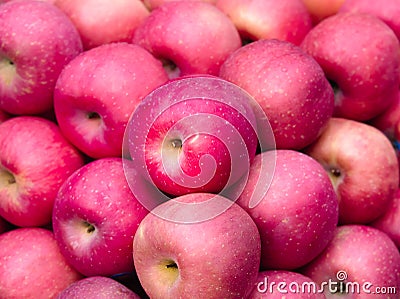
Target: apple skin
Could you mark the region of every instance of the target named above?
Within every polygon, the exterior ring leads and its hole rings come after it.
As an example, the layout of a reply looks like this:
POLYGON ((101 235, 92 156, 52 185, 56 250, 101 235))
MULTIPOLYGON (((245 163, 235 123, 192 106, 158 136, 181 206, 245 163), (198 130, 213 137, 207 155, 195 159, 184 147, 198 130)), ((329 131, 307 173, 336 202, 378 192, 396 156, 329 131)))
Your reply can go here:
POLYGON ((61 187, 54 204, 53 215, 53 228, 56 239, 61 251, 71 265, 85 276, 92 276, 96 275, 107 276, 133 271, 132 246, 133 237, 141 221, 148 212, 134 197, 126 181, 121 158, 102 158, 90 162, 71 175, 61 187))
POLYGON ((393 241, 400 250, 400 189, 396 191, 396 192, 388 208, 384 214, 370 224, 371 226, 376 228, 386 233, 393 241))
POLYGON ((77 57, 66 66, 58 78, 54 93, 54 105, 56 117, 63 134, 78 148, 87 155, 93 158, 101 158, 113 156, 122 157, 122 142, 126 126, 131 115, 140 101, 154 89, 167 81, 168 77, 160 62, 144 49, 136 45, 125 43, 113 43, 100 46, 90 50, 86 51, 77 57))
POLYGON ((57 125, 45 119, 34 116, 16 116, 0 124, 0 215, 12 224, 23 227, 28 226, 42 226, 50 223, 54 201, 59 188, 70 175, 84 164, 84 160, 80 152, 65 139, 57 125))
POLYGON ((91 49, 101 45, 116 42, 130 42, 136 29, 148 16, 149 12, 145 5, 139 0, 116 0, 111 2, 107 0, 55 0, 54 5, 64 12, 71 20, 79 32, 82 42, 84 50, 91 49))
POLYGON ((346 0, 302 0, 310 14, 314 25, 318 24, 321 21, 326 18, 336 14, 345 1, 346 0))
POLYGON ((52 4, 44 1, 37 1, 24 0, 5 3, 0 6, 0 63, 0 108, 8 113, 17 115, 34 114, 39 114, 51 109, 53 105, 53 92, 56 81, 61 71, 68 62, 82 52, 82 45, 80 37, 75 27, 66 15, 52 4))
MULTIPOLYGON (((352 292, 351 286, 348 287, 350 292, 347 294, 340 293, 334 294, 330 294, 328 286, 325 286, 325 294, 327 298, 350 298, 355 299, 374 298, 397 299, 399 294, 368 294, 362 290, 363 284, 367 282, 370 283, 369 291, 372 292, 376 291, 376 287, 396 287, 398 293, 400 285, 400 253, 391 239, 384 233, 374 228, 363 225, 343 225, 336 229, 334 238, 322 254, 301 270, 301 273, 309 277, 320 285, 330 279, 334 282, 345 282, 358 283, 360 286, 360 293, 352 292), (347 275, 343 276, 339 276, 340 273, 347 275), (346 281, 341 279, 347 276, 346 281)), ((339 285, 335 287, 339 290, 339 285)))
POLYGON ((217 0, 142 0, 142 1, 146 6, 149 10, 153 10, 165 3, 167 2, 178 1, 201 1, 208 2, 212 4, 215 4, 217 0))
POLYGON ((257 155, 251 165, 249 176, 245 188, 236 203, 248 212, 256 224, 260 233, 262 245, 261 250, 261 270, 276 269, 290 270, 303 266, 312 260, 325 248, 332 238, 338 221, 338 201, 328 175, 318 162, 303 153, 292 150, 276 150, 276 152, 267 151, 257 155), (276 154, 276 163, 272 180, 267 191, 261 198, 256 200, 259 204, 251 208, 250 202, 258 185, 266 184, 260 174, 274 158, 276 154))
POLYGON ((17 228, 0 235, 0 298, 54 298, 61 291, 74 282, 82 278, 80 274, 68 264, 63 256, 60 252, 52 232, 43 228, 17 228))
POLYGON ((366 13, 374 15, 384 21, 394 32, 399 40, 400 38, 400 0, 387 0, 383 6, 379 1, 357 0, 345 0, 338 11, 341 12, 366 13))
POLYGON ((204 193, 194 193, 175 198, 160 205, 145 217, 140 225, 133 242, 133 254, 136 272, 143 287, 150 298, 247 298, 256 281, 260 260, 260 236, 254 223, 247 213, 236 204, 231 204, 229 200, 219 195, 204 193), (157 216, 165 212, 180 217, 189 211, 195 213, 189 216, 198 217, 197 213, 204 213, 201 209, 195 208, 198 203, 206 202, 211 199, 215 200, 216 205, 229 206, 227 210, 215 217, 202 222, 188 223, 169 221, 157 216), (182 204, 194 205, 194 209, 185 209, 182 204))
POLYGON ((275 136, 276 148, 281 149, 301 149, 313 142, 320 134, 333 112, 334 106, 334 97, 333 90, 320 67, 311 56, 305 53, 298 47, 288 42, 276 40, 259 40, 242 47, 229 56, 221 68, 220 77, 241 87, 254 97, 268 118, 275 136))
POLYGON ((231 18, 244 41, 248 40, 253 41, 263 39, 277 39, 287 41, 297 45, 301 43, 306 34, 312 29, 312 21, 309 13, 302 0, 283 0, 279 1, 269 0, 218 0, 215 5, 231 18))
POLYGON ((385 212, 399 185, 399 167, 396 153, 389 139, 380 131, 374 127, 357 121, 340 118, 332 118, 329 122, 327 127, 318 140, 305 150, 306 153, 321 163, 330 176, 339 199, 339 223, 344 224, 365 224, 374 220, 385 212))
POLYGON ((325 299, 325 296, 321 293, 313 292, 312 287, 310 293, 308 290, 307 285, 316 284, 311 279, 301 273, 284 270, 268 270, 259 272, 256 285, 248 299, 264 299, 262 298, 279 299, 305 298, 312 299, 325 299), (301 291, 303 286, 305 291, 301 291))
POLYGON ((224 62, 228 55, 241 46, 241 40, 239 34, 231 20, 220 10, 213 5, 209 3, 201 1, 174 1, 167 2, 155 9, 137 29, 134 34, 133 43, 141 46, 145 48, 157 58, 164 61, 165 67, 168 71, 170 78, 174 78, 194 74, 203 74, 218 75, 221 64, 224 62))
MULTIPOLYGON (((141 103, 131 117, 126 132, 127 147, 134 166, 142 177, 162 191, 172 196, 176 196, 194 192, 207 192, 216 193, 225 191, 247 173, 250 164, 256 153, 258 141, 256 120, 251 97, 243 90, 231 83, 213 76, 195 75, 172 80, 150 93, 141 103)), ((138 194, 138 199, 145 197, 141 202, 145 201, 147 207, 153 196, 138 194)))
POLYGON ((357 13, 339 13, 324 20, 314 27, 303 40, 301 46, 308 54, 312 55, 321 66, 329 80, 333 83, 335 91, 335 109, 334 116, 352 119, 360 121, 366 121, 375 117, 387 109, 398 96, 399 80, 400 50, 399 41, 394 33, 383 21, 372 15, 357 13))
POLYGON ((116 281, 111 278, 102 276, 94 276, 90 277, 87 277, 73 283, 59 293, 56 299, 79 299, 83 298, 110 299, 141 299, 138 295, 120 283, 116 281))

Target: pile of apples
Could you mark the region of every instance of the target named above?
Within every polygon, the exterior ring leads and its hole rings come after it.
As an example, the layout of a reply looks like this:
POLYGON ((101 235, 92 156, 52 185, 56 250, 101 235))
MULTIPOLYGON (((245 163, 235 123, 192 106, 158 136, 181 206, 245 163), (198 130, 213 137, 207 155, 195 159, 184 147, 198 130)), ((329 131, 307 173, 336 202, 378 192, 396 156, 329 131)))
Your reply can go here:
POLYGON ((400 139, 400 0, 230 0, 178 1, 156 0, 0 0, 0 298, 219 298, 400 298, 400 207, 398 143, 400 139))

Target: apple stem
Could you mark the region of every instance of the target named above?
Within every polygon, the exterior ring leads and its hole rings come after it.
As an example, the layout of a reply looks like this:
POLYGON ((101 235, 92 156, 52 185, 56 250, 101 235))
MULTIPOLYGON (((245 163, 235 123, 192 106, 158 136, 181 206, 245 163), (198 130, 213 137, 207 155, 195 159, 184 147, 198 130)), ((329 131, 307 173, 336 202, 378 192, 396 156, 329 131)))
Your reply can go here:
POLYGON ((83 222, 85 223, 83 223, 86 228, 86 232, 89 234, 93 233, 95 231, 95 227, 93 225, 86 221, 83 222))
POLYGON ((175 139, 171 141, 171 144, 173 148, 181 148, 182 146, 182 141, 179 139, 175 139))
POLYGON ((172 263, 166 264, 166 268, 173 268, 178 269, 178 267, 176 263, 174 262, 170 262, 172 263))
POLYGON ((96 112, 88 112, 87 114, 87 118, 90 119, 99 119, 101 118, 99 114, 96 112))
POLYGON ((335 177, 339 177, 341 176, 341 172, 340 170, 336 168, 331 168, 333 169, 330 169, 331 174, 335 177))

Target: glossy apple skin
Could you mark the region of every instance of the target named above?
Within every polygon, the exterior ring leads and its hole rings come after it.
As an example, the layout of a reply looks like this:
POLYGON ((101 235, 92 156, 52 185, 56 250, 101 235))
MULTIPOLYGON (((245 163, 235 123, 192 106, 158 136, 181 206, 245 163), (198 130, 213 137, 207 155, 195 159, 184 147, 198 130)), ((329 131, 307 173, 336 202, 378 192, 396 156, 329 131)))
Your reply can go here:
MULTIPOLYGON (((176 196, 194 192, 205 192, 218 193, 233 185, 248 171, 249 165, 256 152, 258 140, 256 119, 251 102, 252 98, 243 90, 231 83, 213 76, 198 75, 175 79, 155 90, 144 99, 135 111, 130 120, 126 133, 128 142, 129 153, 137 170, 143 177, 165 193, 176 196), (177 140, 180 144, 176 145, 177 140)), ((148 202, 148 197, 143 199, 148 202)))
POLYGON ((61 291, 72 283, 82 278, 80 274, 67 263, 64 257, 60 252, 52 232, 43 228, 18 228, 0 235, 0 298, 54 298, 61 291))
POLYGON ((236 202, 249 213, 259 229, 262 244, 261 269, 293 269, 303 266, 317 256, 325 248, 332 238, 338 221, 338 200, 329 178, 325 171, 318 162, 301 152, 290 150, 277 150, 276 153, 269 151, 257 155, 252 163, 248 180, 243 192, 236 202), (257 185, 265 183, 260 173, 273 159, 273 155, 276 155, 276 163, 274 171, 274 175, 267 192, 258 201, 258 205, 250 207, 250 200, 257 185))
MULTIPOLYGON (((162 214, 161 210, 175 214, 179 217, 181 213, 186 213, 179 204, 195 204, 208 201, 213 197, 217 205, 221 203, 224 207, 230 201, 222 196, 204 193, 195 193, 175 198, 157 207, 155 213, 149 213, 141 223, 134 239, 133 248, 133 256, 137 273, 143 287, 150 298, 215 298, 246 298, 256 281, 260 260, 260 236, 254 223, 247 213, 236 204, 231 205, 225 212, 215 217, 202 222, 192 223, 184 223, 165 220, 155 215, 162 214), (175 262, 178 267, 174 271, 178 277, 171 278, 167 264, 175 262)), ((202 211, 194 211, 193 217, 202 211)))
POLYGON ((276 147, 280 149, 302 149, 317 138, 332 115, 334 106, 334 96, 333 91, 322 70, 312 57, 305 53, 298 47, 288 42, 275 40, 260 40, 242 47, 232 54, 221 67, 220 77, 241 87, 252 95, 261 107, 269 120, 275 137, 276 147))
POLYGON ((168 78, 160 62, 144 49, 136 45, 125 43, 113 43, 100 46, 84 52, 66 66, 57 81, 54 94, 54 104, 56 117, 62 131, 66 138, 84 153, 93 158, 113 157, 121 157, 123 137, 128 120, 140 101, 155 88, 166 82, 168 78), (96 116, 92 117, 94 112, 96 116))
POLYGON ((390 141, 381 131, 367 124, 352 120, 339 118, 332 118, 329 122, 327 127, 319 139, 305 150, 307 154, 319 161, 330 175, 339 199, 339 223, 344 224, 353 223, 364 224, 374 220, 385 212, 399 185, 399 167, 396 153, 390 141))
POLYGON ((384 214, 370 224, 372 226, 386 233, 393 241, 400 250, 400 190, 397 190, 388 208, 384 214))
POLYGON ((65 139, 57 125, 43 118, 32 116, 19 116, 10 119, 0 124, 0 173, 1 177, 0 190, 0 215, 13 224, 19 226, 42 226, 50 223, 53 205, 56 196, 59 188, 72 173, 83 165, 84 160, 80 152, 65 139))
POLYGON ((77 299, 86 298, 109 299, 140 299, 140 297, 132 291, 120 283, 116 281, 111 278, 102 276, 94 276, 90 277, 87 277, 73 283, 63 290, 57 295, 56 299, 77 299))
POLYGON ((314 25, 318 24, 321 21, 326 18, 336 14, 345 1, 346 0, 302 0, 310 14, 314 25))
POLYGON ((383 4, 378 1, 358 0, 345 0, 338 11, 343 12, 366 13, 371 14, 379 18, 385 22, 394 32, 399 39, 400 39, 400 0, 391 0, 385 1, 385 5, 381 5, 383 4))
POLYGON ((354 299, 373 298, 385 298, 393 299, 398 298, 398 294, 367 294, 362 288, 364 283, 370 283, 369 290, 371 293, 377 291, 376 287, 394 287, 398 290, 400 286, 400 253, 391 239, 384 233, 372 227, 361 225, 344 225, 337 228, 333 239, 324 252, 304 268, 300 272, 312 279, 320 285, 330 279, 335 282, 343 281, 360 284, 360 293, 352 292, 349 285, 350 294, 339 294, 334 295, 329 293, 329 288, 325 285, 325 294, 327 298, 350 298, 354 299), (338 271, 345 271, 347 275, 347 280, 337 280, 338 271))
POLYGON ((53 228, 57 242, 61 251, 71 265, 84 275, 89 276, 99 275, 108 276, 133 271, 132 246, 133 237, 140 222, 148 212, 135 198, 129 188, 124 175, 123 166, 121 158, 102 158, 89 163, 84 166, 71 175, 61 188, 55 201, 53 213, 53 228))
POLYGON ((248 299, 264 299, 262 298, 279 299, 305 298, 312 299, 324 299, 325 295, 318 293, 308 292, 307 285, 314 283, 310 278, 300 273, 286 270, 268 270, 259 272, 256 285, 248 299), (302 291, 303 285, 306 291, 302 291))
POLYGON ((267 0, 218 0, 215 5, 231 18, 243 39, 253 41, 261 39, 276 39, 288 41, 299 46, 305 36, 312 29, 312 22, 311 17, 302 0, 285 0, 281 1, 267 0))
POLYGON ((34 1, 24 0, 5 3, 0 6, 0 37, 1 41, 0 48, 0 109, 11 114, 39 114, 51 109, 53 105, 53 90, 59 75, 64 66, 82 51, 82 44, 78 32, 68 17, 53 5, 43 1, 34 1))
POLYGON ((101 45, 116 42, 130 42, 137 27, 145 20, 150 13, 141 0, 116 0, 111 2, 107 0, 55 0, 54 5, 64 12, 71 20, 77 29, 81 37, 84 50, 91 49, 101 45))
POLYGON ((165 3, 151 13, 141 25, 137 29, 134 34, 133 43, 140 45, 146 49, 159 59, 174 64, 177 68, 169 71, 170 78, 196 74, 203 74, 218 75, 221 64, 224 62, 228 55, 241 46, 241 40, 239 34, 231 20, 220 10, 213 5, 209 3, 201 1, 173 1, 165 3))
POLYGON ((335 116, 362 121, 370 120, 386 110, 398 95, 399 80, 400 50, 399 41, 393 31, 382 21, 374 16, 366 14, 340 13, 322 21, 307 34, 301 46, 308 54, 312 55, 321 66, 329 80, 335 83, 335 116))

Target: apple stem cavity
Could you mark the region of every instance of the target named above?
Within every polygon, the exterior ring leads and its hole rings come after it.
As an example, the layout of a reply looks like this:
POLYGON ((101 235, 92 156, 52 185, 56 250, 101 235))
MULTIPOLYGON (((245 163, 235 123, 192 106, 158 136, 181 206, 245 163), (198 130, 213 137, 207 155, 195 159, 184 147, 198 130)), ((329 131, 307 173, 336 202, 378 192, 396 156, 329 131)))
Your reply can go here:
POLYGON ((2 79, 5 83, 6 85, 10 85, 16 75, 16 68, 14 62, 6 57, 0 57, 0 80, 2 79))
POLYGON ((16 180, 13 174, 7 170, 5 169, 1 169, 0 172, 0 187, 4 187, 12 185, 16 183, 16 180))
POLYGON ((173 61, 166 59, 161 59, 161 60, 163 67, 167 74, 169 78, 170 79, 174 79, 180 77, 181 73, 180 69, 178 67, 173 61))
POLYGON ((331 168, 330 171, 331 175, 336 178, 339 178, 341 175, 341 171, 339 169, 335 168, 331 168))
POLYGON ((88 112, 87 114, 87 118, 91 120, 93 120, 91 119, 97 120, 101 119, 101 116, 96 112, 88 112))
POLYGON ((171 140, 171 145, 172 147, 177 149, 181 149, 183 144, 182 141, 183 140, 178 139, 175 139, 171 140))
POLYGON ((95 226, 86 221, 84 221, 83 224, 85 228, 87 233, 90 234, 91 234, 96 230, 95 226))

